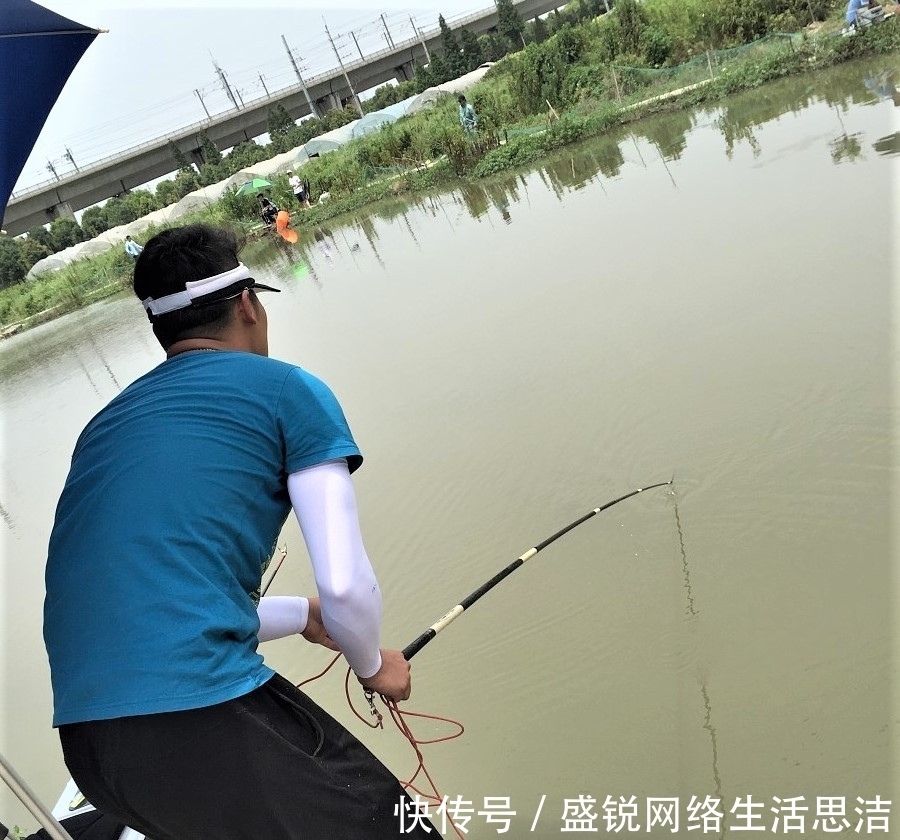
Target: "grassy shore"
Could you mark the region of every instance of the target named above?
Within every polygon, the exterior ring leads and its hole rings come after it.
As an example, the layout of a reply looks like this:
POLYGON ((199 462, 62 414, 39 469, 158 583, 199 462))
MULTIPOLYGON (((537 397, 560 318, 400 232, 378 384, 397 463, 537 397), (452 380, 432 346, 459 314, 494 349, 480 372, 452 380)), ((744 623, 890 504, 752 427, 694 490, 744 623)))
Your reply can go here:
MULTIPOLYGON (((403 119, 306 165, 304 172, 314 186, 313 198, 327 190, 330 199, 294 216, 292 226, 302 232, 386 198, 404 198, 528 165, 560 148, 659 112, 695 107, 786 76, 815 71, 852 59, 900 51, 900 22, 893 15, 883 23, 850 37, 838 37, 839 17, 834 17, 815 33, 807 31, 789 36, 772 36, 729 50, 699 51, 695 59, 674 67, 645 67, 599 61, 596 44, 602 43, 604 29, 601 25, 579 27, 577 47, 551 43, 562 34, 541 45, 534 45, 501 61, 469 95, 480 114, 479 140, 473 143, 458 130, 455 101, 440 102, 434 109, 403 119), (558 99, 570 107, 523 114, 522 100, 529 96, 521 85, 531 63, 553 58, 553 49, 578 55, 566 67, 558 99)), ((4 337, 131 287, 132 259, 117 248, 100 255, 80 260, 58 271, 0 290, 0 329, 4 337)), ((255 236, 256 199, 228 192, 217 204, 177 221, 173 226, 199 220, 236 225, 255 236)), ((291 191, 284 176, 275 176, 272 197, 281 207, 291 205, 291 191)), ((166 225, 146 231, 147 238, 166 225)))

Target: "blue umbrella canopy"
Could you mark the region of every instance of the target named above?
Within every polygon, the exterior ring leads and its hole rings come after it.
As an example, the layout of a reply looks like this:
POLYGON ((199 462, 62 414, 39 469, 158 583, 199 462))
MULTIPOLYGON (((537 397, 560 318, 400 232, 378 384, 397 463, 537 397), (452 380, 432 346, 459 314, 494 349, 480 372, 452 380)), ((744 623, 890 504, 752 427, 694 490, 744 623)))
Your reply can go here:
POLYGON ((2 0, 3 11, 0 15, 0 79, 6 80, 0 87, 0 211, 4 211, 13 188, 49 114, 73 69, 99 32, 72 21, 29 0, 2 0))

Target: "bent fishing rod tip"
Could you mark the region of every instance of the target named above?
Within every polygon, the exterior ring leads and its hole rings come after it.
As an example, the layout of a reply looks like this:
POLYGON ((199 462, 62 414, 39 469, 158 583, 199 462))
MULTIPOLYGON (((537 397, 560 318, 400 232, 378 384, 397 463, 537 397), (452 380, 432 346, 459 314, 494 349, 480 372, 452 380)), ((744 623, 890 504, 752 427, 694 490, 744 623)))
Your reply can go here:
POLYGON ((668 486, 672 484, 674 480, 674 475, 673 478, 667 481, 654 484, 639 488, 638 488, 633 492, 638 493, 643 492, 647 490, 652 489, 658 488, 664 486, 668 486))
POLYGON ((456 605, 402 651, 404 658, 408 661, 441 631, 473 604, 510 574, 545 548, 595 515, 646 490, 666 486, 672 482, 666 481, 633 490, 594 509, 577 519, 531 548, 456 605))

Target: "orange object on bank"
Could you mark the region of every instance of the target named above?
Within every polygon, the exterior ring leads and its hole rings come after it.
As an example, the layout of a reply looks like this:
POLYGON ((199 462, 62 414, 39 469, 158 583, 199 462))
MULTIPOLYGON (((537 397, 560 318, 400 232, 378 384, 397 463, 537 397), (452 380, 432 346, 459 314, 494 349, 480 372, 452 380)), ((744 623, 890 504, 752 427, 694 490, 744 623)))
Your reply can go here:
POLYGON ((276 220, 276 231, 287 241, 294 244, 298 241, 298 233, 294 230, 289 228, 290 218, 290 214, 284 210, 280 210, 277 215, 276 220))

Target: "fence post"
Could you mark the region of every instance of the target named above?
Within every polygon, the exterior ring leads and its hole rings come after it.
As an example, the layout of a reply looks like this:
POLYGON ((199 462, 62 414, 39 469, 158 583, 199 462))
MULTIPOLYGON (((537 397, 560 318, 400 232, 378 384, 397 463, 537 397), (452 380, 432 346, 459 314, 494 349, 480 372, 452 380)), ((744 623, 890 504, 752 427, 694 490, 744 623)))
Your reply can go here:
POLYGON ((714 72, 711 59, 710 50, 707 50, 707 58, 709 71, 711 80, 714 77, 714 72))
POLYGON ((621 105, 621 95, 614 66, 610 65, 611 70, 614 83, 616 91, 617 100, 621 105))

